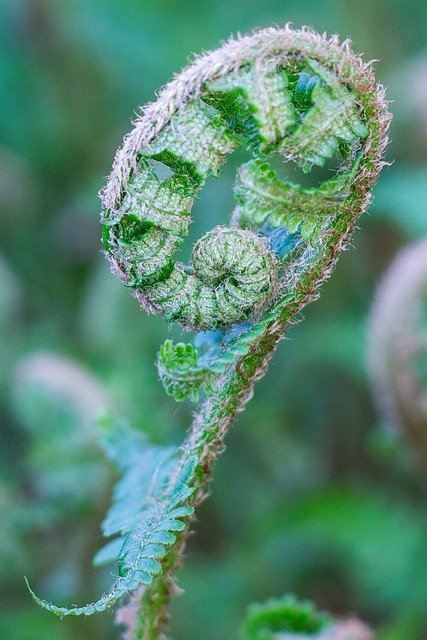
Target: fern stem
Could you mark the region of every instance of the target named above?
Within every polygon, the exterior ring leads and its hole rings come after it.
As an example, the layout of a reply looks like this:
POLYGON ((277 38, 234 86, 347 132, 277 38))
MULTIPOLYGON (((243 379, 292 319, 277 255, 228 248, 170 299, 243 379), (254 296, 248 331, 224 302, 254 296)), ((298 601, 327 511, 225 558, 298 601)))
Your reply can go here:
MULTIPOLYGON (((303 319, 297 316, 301 309, 317 296, 317 288, 327 276, 334 262, 337 258, 336 245, 342 250, 351 237, 351 231, 354 221, 350 220, 349 226, 344 234, 338 232, 330 236, 330 248, 320 256, 317 269, 309 276, 296 299, 282 308, 281 312, 268 323, 262 336, 257 342, 251 345, 250 353, 239 360, 232 369, 225 372, 218 384, 218 391, 210 398, 205 401, 200 411, 196 414, 186 439, 182 446, 182 466, 191 456, 196 456, 198 461, 194 473, 194 481, 195 491, 191 498, 192 507, 198 507, 209 495, 209 484, 211 480, 215 462, 224 450, 224 439, 232 426, 237 415, 252 397, 255 383, 263 377, 267 370, 268 364, 279 342, 283 339, 286 329, 303 319)), ((182 535, 163 566, 163 573, 156 577, 153 583, 141 593, 141 609, 136 616, 129 640, 157 640, 163 638, 162 631, 167 619, 165 609, 174 592, 174 575, 180 566, 185 546, 186 535, 182 535), (159 593, 163 596, 160 600, 159 593)), ((189 533, 190 522, 185 533, 189 533)))

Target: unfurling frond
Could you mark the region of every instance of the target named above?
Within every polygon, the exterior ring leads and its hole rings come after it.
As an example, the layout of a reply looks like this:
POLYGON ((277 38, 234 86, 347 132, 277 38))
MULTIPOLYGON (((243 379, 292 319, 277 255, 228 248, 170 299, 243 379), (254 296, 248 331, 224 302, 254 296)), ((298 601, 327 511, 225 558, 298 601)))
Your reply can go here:
POLYGON ((151 447, 138 437, 123 433, 123 445, 115 438, 115 455, 124 473, 104 528, 106 535, 119 535, 97 558, 118 560, 120 575, 111 592, 87 607, 64 609, 36 600, 59 615, 89 614, 106 608, 127 591, 140 587, 139 613, 128 623, 129 637, 148 640, 160 637, 165 618, 164 610, 173 590, 173 573, 181 558, 192 510, 207 496, 212 470, 234 418, 252 395, 254 383, 263 375, 274 349, 303 307, 318 296, 319 286, 327 279, 341 251, 347 246, 358 218, 369 206, 371 189, 381 168, 390 118, 382 87, 378 86, 371 69, 344 44, 306 29, 296 31, 289 28, 268 29, 234 40, 196 60, 161 91, 157 101, 146 106, 117 154, 108 183, 101 196, 104 248, 111 267, 144 308, 197 333, 193 344, 165 342, 158 357, 159 374, 167 392, 180 402, 187 396, 196 402, 203 391, 207 397, 196 414, 186 440, 177 453, 151 447), (239 168, 234 192, 237 204, 229 226, 217 226, 196 242, 189 266, 175 260, 175 253, 187 233, 193 204, 209 176, 218 174, 228 155, 242 143, 254 157, 239 168), (335 176, 311 188, 280 179, 268 161, 274 152, 285 162, 295 163, 306 172, 332 158, 340 164, 335 176))

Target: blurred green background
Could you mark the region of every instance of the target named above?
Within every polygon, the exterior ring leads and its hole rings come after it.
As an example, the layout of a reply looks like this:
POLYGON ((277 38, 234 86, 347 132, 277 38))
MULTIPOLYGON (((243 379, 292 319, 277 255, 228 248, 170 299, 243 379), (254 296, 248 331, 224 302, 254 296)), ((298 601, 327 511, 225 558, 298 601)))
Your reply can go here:
MULTIPOLYGON (((351 37, 356 51, 378 60, 375 69, 388 91, 394 115, 388 158, 395 164, 383 172, 370 213, 363 218, 351 250, 345 253, 317 303, 306 309, 304 323, 294 328, 279 348, 254 397, 227 440, 227 450, 216 469, 213 495, 201 508, 178 584, 187 592, 172 603, 171 637, 189 640, 235 639, 247 604, 290 591, 342 616, 353 612, 378 629, 380 640, 427 640, 427 497, 425 477, 408 463, 400 444, 384 434, 374 406, 366 365, 366 324, 376 285, 398 248, 427 233, 427 3, 423 0, 107 0, 0 0, 0 396, 0 638, 7 640, 106 640, 120 637, 111 613, 87 619, 58 619, 34 605, 24 585, 24 573, 39 594, 59 604, 92 601, 109 585, 114 568, 102 571, 91 569, 91 557, 102 544, 99 524, 108 505, 115 472, 103 458, 94 417, 100 405, 127 418, 158 442, 181 442, 191 418, 192 404, 176 405, 164 392, 154 368, 155 353, 171 331, 160 318, 146 316, 122 285, 110 273, 101 253, 98 192, 134 113, 196 53, 216 47, 230 35, 285 22, 351 37)), ((217 181, 210 180, 197 204, 190 243, 208 229, 226 221, 232 209, 233 164, 217 181)))

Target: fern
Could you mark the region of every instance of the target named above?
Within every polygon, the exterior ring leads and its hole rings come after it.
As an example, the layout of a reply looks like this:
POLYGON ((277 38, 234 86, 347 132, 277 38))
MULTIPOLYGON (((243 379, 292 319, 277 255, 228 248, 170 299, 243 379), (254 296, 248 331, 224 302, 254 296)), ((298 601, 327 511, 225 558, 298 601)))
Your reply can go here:
POLYGON ((224 447, 223 441, 236 416, 253 394, 254 383, 264 374, 274 350, 303 307, 318 296, 319 286, 330 274, 339 254, 348 245, 357 219, 368 207, 371 189, 381 168, 389 120, 383 89, 377 85, 371 69, 334 37, 328 40, 307 29, 297 31, 287 28, 266 30, 229 42, 218 50, 200 57, 164 88, 156 102, 146 106, 118 152, 103 196, 103 243, 113 272, 129 287, 142 307, 197 333, 193 344, 165 342, 159 353, 158 370, 166 391, 180 401, 189 396, 194 402, 204 395, 183 445, 176 451, 151 446, 128 428, 121 428, 108 437, 106 446, 125 474, 116 489, 113 506, 104 523, 104 534, 117 536, 97 557, 98 561, 118 559, 120 575, 110 592, 86 607, 57 607, 34 597, 38 603, 60 615, 87 615, 110 606, 127 591, 135 590, 129 610, 122 607, 120 617, 128 628, 127 637, 148 640, 162 637, 166 606, 174 590, 174 574, 181 559, 194 508, 206 498, 214 464, 224 447), (190 266, 174 261, 173 255, 187 232, 192 204, 210 174, 217 175, 228 153, 244 143, 255 158, 240 168, 235 189, 236 206, 230 227, 220 226, 207 233, 194 246, 190 266), (281 180, 267 162, 273 151, 307 170, 338 154, 342 163, 335 177, 309 189, 281 180))
POLYGON ((425 295, 427 287, 427 240, 423 239, 400 251, 391 265, 380 283, 373 305, 369 327, 370 354, 369 365, 377 407, 381 418, 387 429, 408 442, 411 452, 411 457, 425 475, 427 468, 427 437, 426 428, 427 414, 424 396, 426 381, 425 354, 426 349, 425 328, 425 295))
POLYGON ((249 640, 275 640, 285 635, 289 637, 319 636, 326 627, 330 626, 331 620, 330 615, 317 613, 311 603, 307 602, 298 603, 294 597, 290 596, 277 600, 270 600, 263 604, 251 604, 244 625, 244 636, 249 640))
POLYGON ((315 83, 310 94, 314 105, 307 112, 303 120, 289 140, 284 139, 280 151, 286 158, 295 160, 305 172, 310 171, 312 165, 323 166, 327 160, 338 150, 340 141, 347 143, 353 143, 359 138, 367 138, 368 130, 359 117, 356 102, 357 96, 340 83, 337 77, 322 65, 312 59, 307 59, 306 63, 317 75, 323 81, 315 83))
POLYGON ((144 435, 122 424, 114 425, 110 426, 110 433, 104 442, 107 453, 121 471, 122 477, 115 487, 113 503, 103 523, 102 529, 106 537, 118 535, 96 554, 94 563, 100 565, 119 560, 119 577, 110 592, 96 602, 80 608, 69 609, 57 607, 39 599, 32 591, 33 596, 38 603, 58 615, 72 614, 77 615, 83 614, 87 615, 104 610, 126 593, 134 589, 140 584, 149 585, 162 570, 160 562, 166 555, 169 547, 175 543, 178 535, 186 528, 182 518, 188 518, 194 511, 193 507, 185 503, 194 491, 191 481, 197 460, 191 457, 176 474, 178 455, 176 448, 149 444, 144 435))
POLYGON ((330 615, 317 611, 311 602, 299 602, 292 596, 286 596, 280 599, 270 600, 262 604, 252 604, 249 609, 242 630, 242 634, 246 640, 301 640, 310 638, 314 640, 371 640, 372 636, 369 630, 365 625, 354 619, 343 621, 334 621, 330 615))

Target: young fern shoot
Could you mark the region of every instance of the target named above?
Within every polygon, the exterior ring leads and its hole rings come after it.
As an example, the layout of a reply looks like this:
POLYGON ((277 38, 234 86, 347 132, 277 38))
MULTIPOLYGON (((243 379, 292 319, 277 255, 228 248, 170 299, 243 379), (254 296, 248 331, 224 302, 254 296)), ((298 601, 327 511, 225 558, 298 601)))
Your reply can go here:
POLYGON ((86 615, 106 609, 129 591, 134 591, 129 607, 120 609, 119 619, 127 628, 127 638, 149 640, 163 637, 167 604, 174 590, 174 573, 179 566, 194 510, 206 497, 215 461, 224 449, 223 441, 235 418, 252 395, 255 382, 263 375, 278 343, 306 304, 317 298, 320 286, 328 277, 341 251, 347 246, 358 218, 369 207, 371 189, 382 166, 390 119, 382 87, 377 84, 370 65, 351 52, 349 40, 341 44, 336 36, 329 39, 306 28, 297 31, 287 26, 282 29, 271 28, 227 42, 222 48, 199 57, 162 89, 156 102, 145 106, 115 158, 112 172, 101 196, 104 247, 113 272, 128 286, 142 307, 197 333, 192 344, 174 344, 168 339, 159 351, 158 371, 167 393, 179 401, 187 397, 197 402, 203 396, 187 436, 179 450, 150 446, 141 435, 123 427, 112 433, 106 446, 124 472, 104 526, 104 534, 117 537, 98 554, 98 561, 119 561, 119 576, 112 589, 97 602, 83 607, 58 607, 34 597, 44 607, 60 615, 86 615), (190 266, 174 261, 173 255, 187 233, 192 205, 210 174, 217 175, 228 154, 244 143, 253 157, 238 169, 234 191, 236 206, 229 225, 219 226, 205 234, 194 246, 190 266), (335 176, 310 189, 281 179, 267 162, 274 153, 306 172, 335 156, 341 163, 335 176))

